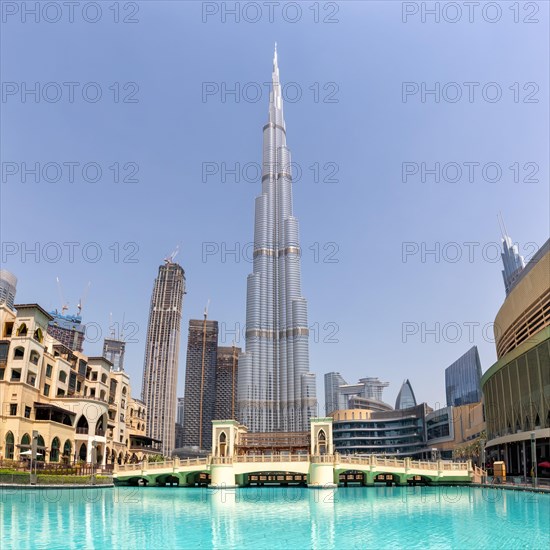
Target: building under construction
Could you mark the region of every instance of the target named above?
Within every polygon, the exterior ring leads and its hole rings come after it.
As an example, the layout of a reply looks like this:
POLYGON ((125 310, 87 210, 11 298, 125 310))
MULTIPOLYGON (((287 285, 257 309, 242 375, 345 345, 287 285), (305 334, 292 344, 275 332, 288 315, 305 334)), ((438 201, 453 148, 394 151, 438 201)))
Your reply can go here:
POLYGON ((229 347, 218 347, 217 354, 216 383, 215 419, 220 420, 237 418, 236 399, 236 390, 238 370, 238 355, 242 350, 234 346, 229 347))
POLYGON ((212 445, 212 419, 236 419, 236 394, 238 370, 238 356, 242 349, 234 347, 218 347, 218 321, 206 320, 206 311, 205 318, 201 320, 190 320, 187 352, 183 424, 183 446, 209 450, 212 445))

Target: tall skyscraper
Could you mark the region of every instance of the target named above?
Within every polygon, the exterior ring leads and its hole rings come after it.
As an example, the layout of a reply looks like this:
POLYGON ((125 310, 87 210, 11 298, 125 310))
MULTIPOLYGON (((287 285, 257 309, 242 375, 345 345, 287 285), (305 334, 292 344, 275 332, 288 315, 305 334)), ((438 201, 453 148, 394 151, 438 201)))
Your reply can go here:
POLYGON ((17 278, 14 274, 4 269, 0 269, 0 303, 5 303, 10 309, 14 309, 15 296, 16 294, 17 278))
POLYGON ((214 420, 216 389, 216 378, 218 339, 218 321, 207 320, 205 312, 204 320, 190 320, 186 364, 184 404, 184 446, 194 446, 207 450, 211 448, 212 440, 212 420, 214 420))
POLYGON ((246 351, 239 359, 238 402, 240 420, 251 432, 290 431, 304 431, 309 429, 309 421, 316 413, 316 392, 315 375, 309 372, 309 333, 306 301, 301 294, 300 250, 298 221, 292 213, 292 184, 290 151, 286 145, 286 129, 283 114, 283 105, 276 48, 275 49, 269 105, 269 119, 263 130, 263 154, 262 191, 255 201, 253 272, 247 278, 246 351))
POLYGON ((501 215, 499 221, 501 227, 503 252, 501 253, 501 257, 503 264, 502 274, 505 288, 506 295, 508 295, 519 276, 525 266, 525 262, 523 257, 519 253, 517 245, 513 244, 512 240, 507 234, 506 228, 501 215))
POLYGON ((232 419, 237 419, 237 400, 238 360, 241 349, 234 346, 229 347, 218 347, 217 354, 216 383, 216 392, 214 418, 219 420, 232 419))
POLYGON ((339 391, 339 387, 348 384, 338 372, 330 372, 324 374, 325 398, 325 411, 328 416, 335 411, 340 409, 339 391))
POLYGON ((395 408, 397 410, 401 410, 416 406, 417 404, 413 389, 411 383, 407 378, 403 383, 396 399, 395 408))
POLYGON ((477 346, 474 346, 445 370, 445 382, 446 388, 447 406, 458 406, 467 404, 480 402, 482 397, 481 388, 481 365, 477 346))
POLYGON ((162 453, 169 456, 174 448, 177 380, 183 298, 185 291, 185 273, 181 266, 173 262, 174 254, 161 265, 155 282, 151 300, 146 343, 142 392, 142 399, 147 407, 147 435, 162 442, 162 453))
POLYGON ((103 356, 110 361, 113 365, 113 370, 118 371, 124 370, 124 365, 125 341, 112 338, 105 338, 103 346, 103 356))

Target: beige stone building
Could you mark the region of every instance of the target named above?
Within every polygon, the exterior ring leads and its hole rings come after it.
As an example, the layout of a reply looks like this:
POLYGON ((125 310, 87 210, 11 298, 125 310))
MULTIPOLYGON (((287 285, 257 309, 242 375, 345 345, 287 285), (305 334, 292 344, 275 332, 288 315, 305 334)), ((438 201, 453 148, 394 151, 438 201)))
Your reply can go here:
POLYGON ((113 364, 103 357, 89 357, 71 350, 47 334, 47 325, 53 317, 37 304, 16 305, 14 312, 4 304, 0 305, 0 459, 18 461, 26 457, 25 452, 31 449, 33 432, 36 438, 39 461, 64 463, 86 462, 106 466, 110 464, 144 460, 145 455, 158 454, 158 442, 145 437, 146 409, 142 402, 131 397, 131 386, 128 374, 122 370, 113 370, 113 364))

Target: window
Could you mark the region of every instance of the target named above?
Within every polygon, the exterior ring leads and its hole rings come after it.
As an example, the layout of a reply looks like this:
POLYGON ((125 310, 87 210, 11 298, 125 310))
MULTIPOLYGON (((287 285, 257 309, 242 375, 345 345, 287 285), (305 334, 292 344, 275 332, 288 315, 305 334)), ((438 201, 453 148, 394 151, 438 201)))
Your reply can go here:
POLYGON ((5 364, 7 363, 9 348, 9 342, 0 342, 0 364, 5 364))
POLYGON ((52 441, 50 453, 50 461, 53 462, 57 462, 59 461, 59 457, 60 441, 56 436, 52 441))
POLYGON ((16 382, 21 380, 21 370, 19 369, 12 369, 11 374, 11 381, 15 381, 16 382))
POLYGON ((3 335, 4 337, 8 337, 12 336, 14 323, 12 322, 6 322, 4 325, 4 331, 3 335))
POLYGON ((27 406, 25 406, 25 412, 24 414, 25 418, 30 418, 31 416, 31 407, 27 406))
POLYGON ((57 392, 57 396, 60 397, 65 396, 65 391, 62 389, 58 388, 57 392))
POLYGON ((92 371, 91 376, 91 380, 93 381, 97 381, 98 377, 98 375, 97 371, 92 371))
POLYGON ((51 378, 52 373, 53 369, 53 366, 51 364, 47 364, 46 369, 46 374, 45 372, 46 377, 51 378))
POLYGON ((15 360, 22 360, 24 357, 24 348, 20 346, 20 347, 15 348, 13 358, 15 360))
POLYGON ((0 368, 0 380, 3 380, 4 378, 5 369, 4 368, 0 368))
POLYGON ((49 384, 45 384, 44 387, 44 394, 45 396, 49 396, 50 389, 50 385, 49 384))
POLYGON ((60 371, 59 376, 59 381, 63 383, 65 383, 67 378, 67 373, 64 371, 60 371))
POLYGON ((18 328, 16 333, 17 335, 22 337, 27 336, 27 327, 25 323, 22 323, 18 328))
POLYGON ((35 331, 33 336, 35 340, 42 344, 43 341, 43 335, 42 330, 41 328, 37 328, 35 331))
POLYGON ((28 371, 26 383, 32 386, 35 386, 36 380, 36 374, 28 371))
POLYGON ((11 461, 14 457, 14 438, 13 434, 10 430, 6 435, 5 444, 5 458, 11 461))
POLYGON ((105 384, 107 381, 107 376, 104 372, 101 377, 101 382, 105 384))
POLYGON ((17 404, 10 404, 10 415, 12 416, 16 416, 17 414, 17 404))

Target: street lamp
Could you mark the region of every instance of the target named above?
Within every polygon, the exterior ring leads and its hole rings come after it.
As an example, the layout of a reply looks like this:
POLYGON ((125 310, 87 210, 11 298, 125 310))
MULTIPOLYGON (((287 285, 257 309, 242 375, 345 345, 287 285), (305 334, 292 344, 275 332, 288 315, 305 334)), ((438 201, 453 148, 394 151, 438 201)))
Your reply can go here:
MULTIPOLYGON (((482 471, 485 472, 486 468, 486 451, 485 447, 486 443, 486 440, 482 438, 479 442, 480 446, 480 450, 481 466, 482 471)), ((485 482, 485 475, 482 475, 482 484, 486 483, 485 482)))
POLYGON ((530 436, 531 442, 531 447, 532 469, 532 478, 533 486, 536 487, 537 483, 537 469, 536 446, 536 436, 535 432, 531 432, 530 436))
POLYGON ((36 465, 37 457, 37 449, 38 435, 39 435, 37 430, 33 430, 32 433, 31 447, 30 466, 30 484, 35 485, 37 481, 36 465), (33 460, 35 463, 35 471, 34 476, 32 471, 33 467, 33 460))
POLYGON ((93 439, 92 444, 92 451, 91 456, 92 466, 91 481, 92 485, 95 485, 95 470, 97 459, 97 441, 93 439))

